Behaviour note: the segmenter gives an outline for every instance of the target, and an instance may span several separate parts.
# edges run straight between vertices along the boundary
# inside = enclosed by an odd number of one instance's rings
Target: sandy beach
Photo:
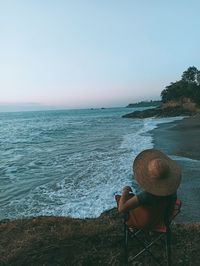
[[[199,190],[200,192],[200,149],[199,151],[200,143],[200,116],[198,115],[189,118],[185,118],[182,120],[170,123],[160,125],[159,127],[152,131],[154,142],[154,146],[159,149],[171,156],[175,159],[182,169],[182,181],[180,187],[178,191],[178,196],[182,200],[183,204],[181,213],[177,220],[179,222],[187,223],[196,222],[200,222],[200,211],[199,207],[200,197]]]

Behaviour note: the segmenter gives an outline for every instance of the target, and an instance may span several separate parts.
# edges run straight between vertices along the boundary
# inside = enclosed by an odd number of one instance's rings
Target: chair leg
[[[166,245],[167,261],[167,266],[171,266],[172,263],[171,258],[171,231],[170,227],[167,227],[166,238]]]
[[[144,241],[141,241],[139,237],[137,237],[136,233],[135,236],[134,234],[135,238],[138,242],[138,244],[139,242],[142,248],[143,246],[143,250],[142,250],[133,257],[132,259],[135,259],[143,253],[146,252],[151,256],[158,265],[162,265],[159,261],[157,257],[155,257],[153,253],[149,250],[151,246],[153,246],[155,243],[156,242],[163,236],[161,235],[155,239],[150,243],[147,245],[142,242]]]
[[[124,221],[124,264],[127,265],[128,265],[128,229],[126,224]]]

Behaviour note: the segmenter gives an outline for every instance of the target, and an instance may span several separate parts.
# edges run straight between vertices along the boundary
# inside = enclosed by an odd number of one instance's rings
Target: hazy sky
[[[188,0],[170,0],[166,1],[158,0],[68,0],[0,0],[0,103],[10,103],[21,104],[34,103],[56,106],[75,107],[116,106],[122,106],[135,101],[146,99],[158,99],[162,89],[172,81],[178,80],[185,69],[193,65],[200,69],[200,1]]]

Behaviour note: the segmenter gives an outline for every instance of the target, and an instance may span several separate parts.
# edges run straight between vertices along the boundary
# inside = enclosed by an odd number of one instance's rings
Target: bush
[[[193,67],[189,67],[186,71],[183,72],[181,80],[174,82],[173,82],[164,89],[161,93],[161,98],[163,103],[165,103],[169,101],[182,101],[183,98],[189,98],[197,104],[200,105],[200,72],[197,68]]]

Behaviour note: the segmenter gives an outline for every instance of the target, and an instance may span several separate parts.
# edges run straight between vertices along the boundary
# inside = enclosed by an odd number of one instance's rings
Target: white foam
[[[198,163],[200,162],[199,160],[186,157],[173,155],[168,155],[174,160],[180,161],[184,161]]]
[[[125,185],[133,186],[132,171],[132,163],[137,154],[146,149],[153,147],[153,142],[152,135],[148,132],[157,127],[158,124],[171,122],[183,118],[151,118],[140,120],[131,120],[126,123],[133,123],[132,130],[123,136],[119,146],[100,152],[95,150],[88,154],[86,159],[82,158],[82,154],[71,154],[67,163],[75,164],[76,161],[83,164],[83,167],[77,166],[71,174],[57,182],[53,181],[47,184],[34,188],[25,198],[18,200],[14,200],[5,208],[9,209],[8,213],[14,217],[18,217],[44,215],[56,215],[77,217],[81,218],[90,217],[97,217],[105,210],[116,206],[114,199],[114,192],[120,192]]]

